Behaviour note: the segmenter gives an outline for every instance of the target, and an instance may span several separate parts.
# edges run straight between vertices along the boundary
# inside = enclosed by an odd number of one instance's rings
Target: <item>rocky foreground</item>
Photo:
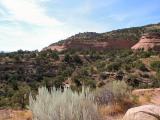
[[[143,106],[132,108],[128,110],[123,119],[124,120],[160,120],[160,106],[156,105],[143,105]]]
[[[132,108],[127,111],[125,115],[121,114],[112,116],[106,116],[104,120],[160,120],[160,88],[156,88],[158,89],[143,89],[135,90],[131,93],[134,93],[132,94],[138,97],[140,102],[140,106],[138,107]],[[0,120],[32,120],[32,113],[30,111],[26,110],[23,111],[19,110],[0,110]]]

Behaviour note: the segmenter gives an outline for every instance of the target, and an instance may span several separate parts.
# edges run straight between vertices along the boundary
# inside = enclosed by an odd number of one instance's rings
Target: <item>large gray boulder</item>
[[[156,105],[143,105],[143,106],[132,108],[127,111],[123,119],[124,120],[160,120],[160,106]]]

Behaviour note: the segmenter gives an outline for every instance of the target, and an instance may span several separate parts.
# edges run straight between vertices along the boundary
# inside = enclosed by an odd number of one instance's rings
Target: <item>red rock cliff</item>
[[[141,38],[140,41],[131,48],[131,49],[136,50],[142,49],[146,51],[150,49],[157,50],[155,51],[160,51],[160,33],[146,33],[148,34],[144,34]]]

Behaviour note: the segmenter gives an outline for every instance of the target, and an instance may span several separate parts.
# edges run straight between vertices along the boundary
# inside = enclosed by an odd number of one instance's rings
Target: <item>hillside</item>
[[[160,85],[159,78],[160,80],[160,61],[159,52],[153,51],[144,51],[134,52],[127,46],[138,41],[136,37],[144,32],[159,32],[159,28],[160,24],[150,25],[144,27],[132,28],[120,30],[113,31],[106,33],[98,34],[100,33],[82,33],[78,34],[58,43],[52,44],[50,47],[54,46],[62,49],[64,48],[68,50],[62,52],[50,50],[38,51],[24,51],[20,50],[16,52],[5,53],[1,52],[0,57],[0,109],[7,108],[25,108],[28,104],[28,98],[31,91],[34,96],[37,92],[37,89],[42,86],[46,86],[49,90],[53,86],[60,88],[69,87],[74,90],[79,91],[82,86],[88,86],[92,89],[98,88],[108,84],[108,82],[113,81],[125,81],[127,85],[133,88],[142,88],[159,87]],[[82,49],[78,51],[72,49],[74,48]],[[105,47],[113,49],[109,51]],[[120,50],[115,48],[124,48]],[[151,60],[148,62],[144,61]],[[133,39],[128,39],[131,37]],[[83,51],[86,49],[88,51]],[[156,61],[152,61],[156,59]],[[128,44],[121,44],[126,43]]]
[[[126,82],[130,86],[134,88],[142,88],[159,87],[159,67],[158,69],[160,59],[157,52],[152,51],[135,53],[130,50],[121,50],[105,51],[101,52],[97,51],[79,52],[68,51],[61,53],[54,51],[49,50],[40,52],[36,51],[20,51],[9,53],[0,53],[0,109],[5,108],[25,108],[28,103],[28,96],[30,92],[36,95],[38,87],[45,86],[49,89],[53,86],[57,88],[70,87],[74,90],[79,90],[83,86],[89,86],[93,89],[103,86],[110,81],[117,81],[122,80]],[[155,59],[155,57],[151,57],[156,55],[156,61],[152,61],[146,64],[144,61],[148,59]]]
[[[100,33],[90,32],[80,33],[70,37],[64,40],[52,44],[44,49],[44,50],[49,49],[61,51],[68,49],[81,49],[85,50],[94,49],[100,50],[113,49],[130,48],[138,42],[138,41],[144,33],[147,33],[151,31],[153,32],[155,31],[159,31],[160,29],[160,23],[158,24],[153,24],[140,27],[135,27],[123,29],[116,30],[104,33]]]

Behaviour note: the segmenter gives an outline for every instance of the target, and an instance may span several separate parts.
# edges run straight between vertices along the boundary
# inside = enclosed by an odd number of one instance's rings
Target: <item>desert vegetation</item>
[[[19,50],[15,52],[0,52],[0,109],[21,109],[25,110],[29,108],[32,111],[34,120],[102,120],[109,116],[121,116],[130,108],[138,105],[142,103],[149,103],[152,97],[151,95],[145,94],[142,98],[137,95],[132,94],[133,89],[154,88],[160,87],[160,57],[159,52],[152,50],[144,51],[143,49],[135,51],[128,49],[113,49],[109,50],[93,49],[77,49],[69,48],[62,51],[47,49],[40,51],[37,50],[33,51],[27,51]],[[133,42],[138,40],[139,37],[145,32],[156,32],[156,30],[150,30],[152,26],[146,26],[142,27],[138,27],[129,29],[118,30],[100,34],[98,33],[81,33],[59,42],[58,45],[64,44],[64,42],[72,40],[77,45],[77,41],[89,42],[104,42],[104,39],[110,40],[110,39],[114,40],[129,39]]]
[[[112,82],[111,82],[107,85],[95,90],[91,90],[88,88],[82,87],[82,88],[79,92],[73,91],[69,88],[61,89],[56,89],[54,86],[53,88],[49,90],[45,87],[42,87],[38,89],[38,95],[34,96],[30,95],[29,107],[33,114],[33,119],[36,120],[55,120],[59,119],[64,120],[103,120],[104,116],[108,115],[113,116],[126,112],[127,109],[133,106],[134,106],[132,101],[130,91],[130,87],[123,81],[114,82],[116,81]]]
[[[62,91],[61,89],[57,90],[55,89],[57,88],[53,88],[49,91],[44,87],[40,88],[39,87],[38,94],[35,98],[35,100],[31,95],[30,98],[30,104],[29,108],[30,108],[33,114],[33,119],[36,120],[79,120],[100,120],[100,117],[98,113],[98,109],[97,104],[94,103],[94,96],[89,93],[89,89],[86,89],[82,88],[82,92],[78,93],[79,92],[74,92],[70,89],[65,89]]]
[[[80,51],[72,50],[64,52],[50,51],[52,50],[37,52],[39,51],[24,51],[20,50],[16,52],[8,53],[0,53],[0,89],[0,108],[21,108],[25,109],[28,103],[28,98],[30,92],[37,94],[38,87],[45,86],[49,89],[53,87],[59,88],[63,89],[64,86],[67,82],[72,90],[79,91],[82,86],[87,86],[93,90],[100,87],[107,85],[109,81],[125,81],[125,83],[133,88],[142,88],[159,87],[159,71],[157,67],[158,61],[160,61],[158,53],[154,51],[150,51],[146,52],[144,51],[134,52],[130,50],[125,49],[123,50],[101,51]],[[152,59],[152,56],[157,56],[157,60],[146,63],[142,62],[148,59]]]

